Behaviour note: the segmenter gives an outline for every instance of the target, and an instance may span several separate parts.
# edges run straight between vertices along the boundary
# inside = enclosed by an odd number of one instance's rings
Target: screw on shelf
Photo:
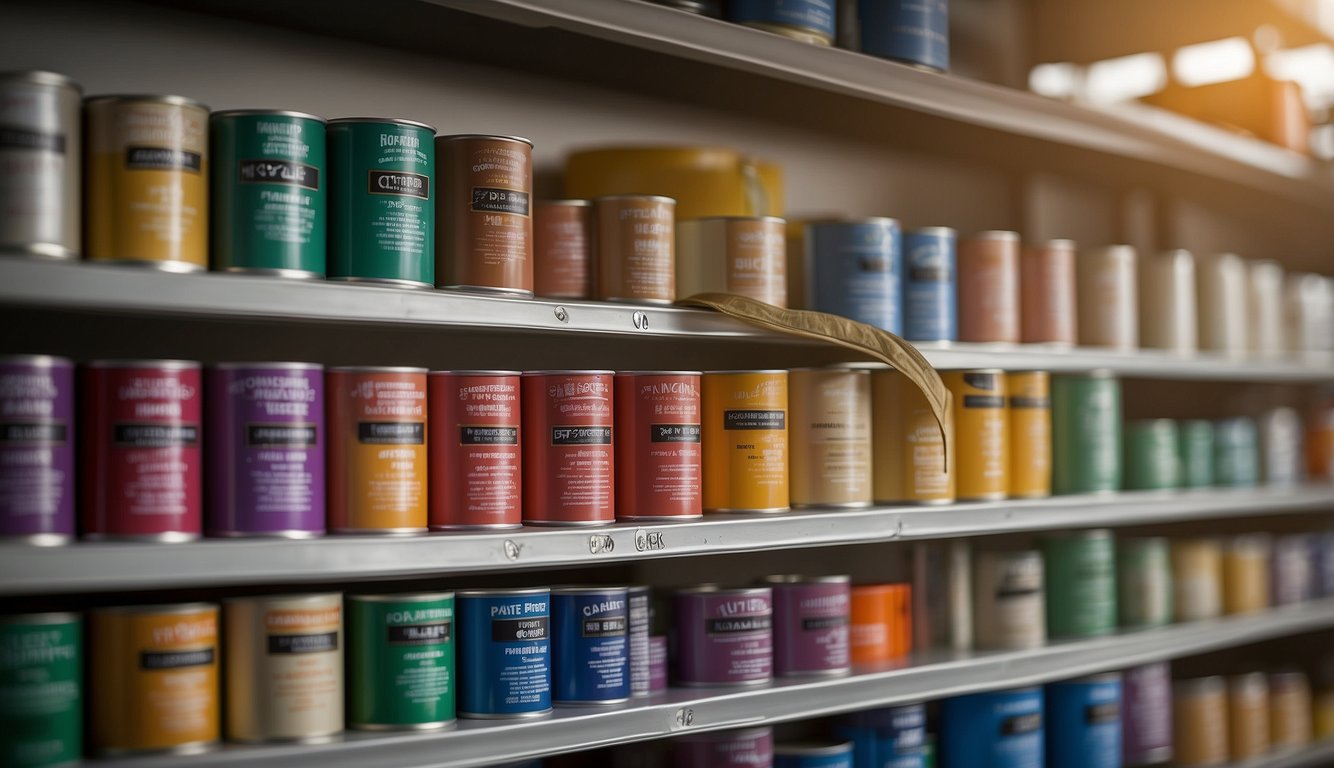
[[[693,725],[694,717],[693,709],[687,708],[682,708],[675,713],[675,722],[678,727],[688,727]]]
[[[639,330],[648,330],[650,324],[648,315],[644,312],[640,311],[635,311],[632,317],[632,321],[635,328]]]
[[[562,306],[557,306],[554,310],[554,314],[557,320],[563,323],[569,322],[569,314],[566,308]]]
[[[519,559],[523,546],[512,540],[506,539],[503,544],[503,551],[506,558],[511,561],[515,561]]]

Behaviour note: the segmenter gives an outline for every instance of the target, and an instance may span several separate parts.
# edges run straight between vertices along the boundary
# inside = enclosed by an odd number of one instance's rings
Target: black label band
[[[392,445],[424,445],[425,429],[425,424],[420,422],[358,422],[358,441],[363,444]]]
[[[525,192],[493,188],[476,187],[472,189],[472,201],[471,210],[481,212],[509,213],[525,216],[529,215],[529,195]]]
[[[706,630],[708,634],[741,633],[772,630],[772,616],[748,616],[747,617],[725,618],[719,618],[709,619],[706,623]]]
[[[460,426],[460,445],[518,445],[518,427],[467,426]]]
[[[1005,397],[998,395],[964,395],[963,400],[963,407],[977,409],[1000,409],[1004,407],[1005,403]]]
[[[312,447],[316,445],[318,436],[316,425],[310,424],[275,425],[253,424],[247,426],[246,439],[247,445],[257,447]]]
[[[781,410],[729,410],[724,412],[724,430],[780,430],[785,428],[786,412]]]
[[[387,641],[392,644],[437,644],[449,642],[452,636],[452,622],[447,621],[437,623],[387,627]]]
[[[549,616],[514,619],[492,619],[491,624],[492,641],[497,642],[526,642],[536,640],[547,640],[549,632]]]
[[[213,648],[207,648],[198,650],[184,651],[140,652],[140,668],[148,670],[160,670],[212,665],[215,657],[215,652]]]
[[[368,190],[370,194],[384,195],[411,196],[423,199],[429,199],[430,182],[428,176],[406,172],[384,171],[373,170],[368,172]]]
[[[585,638],[616,637],[624,637],[627,632],[627,621],[625,616],[607,616],[596,618],[582,620],[581,635]]]
[[[551,427],[551,442],[552,446],[573,445],[610,445],[612,441],[612,426],[583,426],[579,427]]]
[[[1011,408],[1026,409],[1051,409],[1050,398],[1046,397],[1018,396],[1011,396],[1009,399],[1009,404]]]
[[[63,423],[20,423],[0,423],[0,442],[11,443],[34,443],[63,444],[67,438],[67,426]]]
[[[701,439],[701,427],[697,424],[652,424],[651,428],[650,441],[654,443],[699,443]]]
[[[1031,713],[1033,714],[1020,715],[1007,718],[1001,722],[1001,736],[1011,736],[1034,732],[1040,730],[1042,726],[1042,717],[1040,713]]]
[[[11,149],[49,152],[63,155],[66,151],[66,140],[65,135],[46,133],[6,126],[0,126],[0,149]]]
[[[115,424],[113,431],[113,440],[118,445],[137,447],[170,447],[195,445],[198,441],[198,427],[194,425],[135,424]]]
[[[267,637],[268,654],[295,654],[329,652],[338,650],[338,632],[333,632],[314,634],[290,634],[280,635],[272,634]]]
[[[241,160],[238,166],[238,181],[242,183],[269,183],[293,185],[313,190],[319,190],[320,172],[316,167],[288,160],[265,160]]]
[[[149,147],[138,147],[132,146],[126,148],[125,161],[127,168],[134,170],[185,170],[199,173],[202,168],[202,154],[173,148]]]

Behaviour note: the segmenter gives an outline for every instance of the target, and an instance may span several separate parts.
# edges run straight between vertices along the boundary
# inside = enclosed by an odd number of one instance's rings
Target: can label
[[[734,0],[727,4],[728,20],[738,23],[754,23],[769,24],[800,29],[830,42],[834,39],[836,10],[834,0]]]
[[[1008,434],[1009,425],[1006,411],[1007,375],[1000,373],[977,371],[951,371],[943,374],[942,379],[951,392],[955,434],[959,443],[970,446],[969,450],[958,451],[955,458],[957,495],[959,499],[988,499],[1003,498],[1008,490],[1010,440]]]
[[[1303,534],[1277,536],[1274,541],[1272,563],[1272,601],[1274,605],[1291,605],[1309,601],[1316,596],[1314,588],[1317,575],[1313,558],[1314,541],[1311,536]]]
[[[10,82],[0,90],[0,142],[0,246],[21,249],[47,256],[75,258],[81,248],[81,104],[79,90],[71,84],[62,85],[33,82]]]
[[[940,734],[942,768],[975,768],[979,766],[1003,766],[1017,768],[1036,768],[1043,765],[1044,732],[1044,713],[1042,688],[1029,688],[1018,690],[976,694],[946,699],[941,705]]]
[[[687,592],[678,592],[674,602],[675,616],[674,627],[678,642],[677,673],[683,685],[720,685],[763,682],[772,679],[773,663],[773,606],[771,589],[757,588],[752,590]]]
[[[926,746],[927,740],[925,707],[919,703],[888,708],[859,712],[848,715],[836,722],[834,732],[835,738],[852,742],[854,766],[877,768],[926,768]]]
[[[772,217],[727,217],[679,221],[676,226],[677,268],[677,286],[680,295],[687,296],[702,292],[724,292],[743,296],[780,307],[787,307],[785,221]]]
[[[1181,486],[1187,488],[1208,487],[1214,484],[1213,460],[1213,445],[1214,437],[1213,426],[1211,422],[1199,420],[1180,421],[1178,437],[1178,449],[1181,471]]]
[[[1125,765],[1134,766],[1163,762],[1172,756],[1172,706],[1170,664],[1161,662],[1128,669],[1122,672],[1123,684],[1123,730],[1122,741]]]
[[[1010,453],[1009,496],[1032,498],[1049,496],[1051,492],[1051,406],[1048,374],[1044,372],[1007,373]]]
[[[1113,537],[1107,530],[1067,536],[1055,536],[1044,539],[1043,560],[1047,585],[1046,614],[1047,632],[1051,638],[1070,638],[1106,635],[1115,631],[1117,615],[1115,550]]]
[[[903,332],[903,315],[901,301],[902,256],[900,231],[897,222],[887,220],[870,222],[835,222],[813,223],[807,227],[807,242],[811,309],[839,315],[898,334]]]
[[[1117,674],[1084,681],[1072,681],[1049,684],[1045,690],[1045,704],[1047,746],[1046,759],[1053,765],[1077,765],[1092,768],[1119,768],[1122,764],[1121,681]]]
[[[772,729],[767,727],[683,736],[672,740],[673,765],[677,768],[772,768],[774,759],[774,743]]]
[[[702,462],[700,408],[700,376],[696,374],[631,374],[618,374],[615,379],[615,424],[617,451],[616,517],[622,519],[699,517],[702,513]]]
[[[1016,342],[1020,341],[1019,282],[1019,239],[1016,235],[1012,237],[971,238],[961,241],[958,254],[958,282],[959,340],[973,342]]]
[[[464,717],[485,718],[519,717],[547,712],[551,707],[550,594],[545,590],[502,595],[461,595],[457,598],[460,621],[459,657],[467,662],[460,667],[460,697],[459,714]]]
[[[328,263],[329,277],[397,281],[426,285],[435,285],[434,251],[435,209],[432,197],[435,166],[434,131],[426,127],[392,122],[333,122],[327,128],[330,204],[340,215],[329,242]]]
[[[1121,419],[1121,389],[1119,380],[1101,377],[1057,376],[1052,378],[1053,468],[1053,493],[1068,494],[1118,491],[1122,484]]]
[[[926,0],[918,2],[898,2],[871,2],[858,4],[861,51],[872,55],[903,61],[942,71],[949,69],[949,29],[948,0]]]
[[[212,534],[322,533],[324,529],[325,494],[324,471],[324,405],[322,369],[314,365],[293,367],[215,368],[208,373],[208,453],[211,482],[208,529]]]
[[[654,635],[649,637],[649,693],[656,693],[664,691],[668,688],[668,663],[669,655],[668,638],[663,635]]]
[[[114,536],[197,536],[201,531],[201,371],[193,364],[186,366],[145,364],[122,367],[92,367],[84,370],[84,418],[83,467],[93,481],[83,499],[83,529],[87,534]]]
[[[329,497],[329,528],[335,531],[419,531],[427,528],[428,487],[427,432],[427,392],[425,372],[387,371],[329,371],[328,423],[331,429],[329,471],[332,479]]]
[[[529,212],[532,187],[532,146],[525,141],[500,137],[446,136],[436,140],[441,160],[445,193],[437,197],[437,218],[444,236],[437,241],[437,270],[443,285],[478,287],[529,294],[533,293],[533,222]]]
[[[343,652],[341,638],[343,621],[340,596],[317,602],[300,599],[291,601],[255,599],[249,609],[257,614],[258,624],[248,641],[263,644],[252,651],[250,673],[255,679],[252,690],[262,703],[252,700],[249,704],[264,713],[264,721],[258,724],[259,732],[252,734],[228,734],[245,738],[308,738],[341,731],[343,727]],[[229,715],[234,718],[239,702],[229,704]],[[229,672],[229,683],[235,680],[238,670]],[[233,621],[230,609],[227,621]]]
[[[710,511],[765,511],[786,509],[789,505],[788,438],[787,421],[788,391],[787,372],[704,374],[702,381],[704,474],[703,481],[703,508]]]
[[[1136,251],[1130,246],[1114,245],[1083,253],[1077,261],[1078,297],[1077,304],[1079,341],[1082,346],[1106,347],[1122,350],[1134,350],[1139,344],[1137,300]]]
[[[649,695],[652,690],[652,668],[650,654],[650,589],[646,587],[631,587],[628,592],[628,628],[630,688],[632,696],[640,697]]]
[[[527,374],[522,379],[524,431],[528,437],[524,446],[524,522],[554,524],[607,523],[614,522],[613,495],[613,377],[611,373]]]
[[[1123,538],[1117,542],[1118,588],[1117,602],[1121,626],[1129,628],[1160,626],[1172,622],[1172,581],[1169,544],[1165,538],[1154,537],[1150,538]]]
[[[908,232],[903,235],[904,265],[904,338],[915,341],[952,341],[957,339],[956,310],[956,265],[955,238],[952,231],[928,231]],[[867,4],[876,7],[889,7],[895,4]]]
[[[1174,686],[1172,723],[1175,765],[1184,766],[1208,766],[1225,764],[1228,760],[1228,736],[1226,688],[1222,678],[1195,678],[1180,681]]]
[[[1248,418],[1221,419],[1214,426],[1214,479],[1216,485],[1231,487],[1251,487],[1257,484],[1259,477],[1259,462],[1257,432],[1254,421]]]
[[[1223,608],[1223,566],[1221,548],[1216,541],[1206,538],[1196,539],[1178,539],[1171,542],[1172,577],[1174,593],[1173,600],[1176,621],[1182,622],[1202,620],[1219,616]]]
[[[88,132],[87,211],[87,258],[94,261],[133,260],[175,264],[178,268],[199,269],[207,266],[208,229],[207,180],[209,171],[207,110],[202,107],[148,99],[91,101],[86,106]]]
[[[851,662],[860,665],[872,665],[886,662],[892,658],[890,637],[892,620],[888,585],[853,586],[850,591],[850,628],[849,637]]]
[[[835,505],[841,506],[870,505],[872,498],[871,433],[871,385],[869,372],[840,370],[819,371],[798,370],[789,372],[791,416],[791,501],[793,505],[808,506]]]
[[[441,481],[430,483],[430,524],[433,529],[485,527],[515,527],[521,524],[520,387],[518,375],[434,373],[429,377],[429,414],[434,426],[430,436],[431,473]]]
[[[347,599],[349,687],[352,693],[348,700],[348,721],[354,727],[416,727],[451,722],[455,717],[455,651],[454,602],[452,594],[415,597],[406,595],[372,599],[351,596]]]
[[[0,487],[7,489],[0,497],[0,538],[47,535],[70,536],[75,534],[74,449],[74,366],[66,360],[44,360],[0,359]]]
[[[553,634],[555,638],[552,674],[553,678],[553,700],[558,703],[609,703],[627,700],[631,694],[628,633],[629,613],[627,590],[611,588],[597,593],[552,593],[551,600]]]
[[[947,470],[944,438],[924,395],[898,371],[872,371],[872,409],[875,425],[871,432],[873,443],[873,498],[879,502],[904,502],[939,503],[955,499],[954,475]],[[952,444],[953,422],[946,426]]]
[[[988,650],[1026,649],[1044,646],[1047,638],[1044,610],[1044,566],[1041,554],[1035,551],[1014,552],[979,552],[975,560],[974,587],[974,624],[978,648]]]
[[[850,589],[847,581],[834,582],[778,583],[773,585],[774,655],[774,673],[778,675],[841,672],[850,669],[849,633],[850,613]]]
[[[596,284],[597,297],[601,299],[668,303],[676,299],[674,201],[666,198],[648,197],[613,197],[594,200]]]
[[[1073,345],[1077,343],[1076,307],[1075,244],[1067,240],[1056,240],[1037,247],[1025,247],[1022,252],[1020,285],[1022,294],[1021,339],[1024,343],[1056,343]]]
[[[1179,440],[1176,422],[1165,419],[1129,422],[1125,426],[1126,453],[1125,486],[1126,490],[1161,490],[1177,488],[1181,483],[1178,450]]]
[[[576,205],[546,202],[538,202],[533,206],[534,288],[536,294],[543,297],[585,299],[592,298],[592,263],[593,213],[591,204]]]
[[[6,617],[0,624],[0,714],[6,726],[0,730],[0,763],[9,766],[44,766],[79,762],[82,752],[82,684],[83,664],[82,625],[77,616],[61,614]]]

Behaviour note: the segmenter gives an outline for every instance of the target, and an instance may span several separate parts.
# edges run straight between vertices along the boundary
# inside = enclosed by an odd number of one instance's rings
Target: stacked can
[[[1120,490],[1122,474],[1121,459],[1121,383],[1105,370],[1084,375],[1063,375],[1054,377],[1052,383],[1053,457],[1053,493],[1060,494],[1110,492]]]
[[[906,2],[902,0],[860,0],[856,3],[861,52],[898,61],[934,71],[945,71],[949,69],[949,17],[947,0],[932,0],[928,2]]]
[[[697,293],[712,292],[735,294],[780,307],[787,307],[785,221],[775,217],[719,217],[679,221],[676,228],[677,288],[679,296],[690,296]]]
[[[687,734],[671,740],[674,768],[772,768],[774,745],[772,728],[762,727],[698,734]]]
[[[5,105],[3,117],[7,138],[0,150],[0,166],[5,167],[6,183],[0,190],[0,249],[46,258],[77,259],[82,243],[81,223],[82,139],[80,87],[68,78],[52,72],[30,71],[0,74],[0,97]]]
[[[1020,324],[1019,235],[1009,231],[986,231],[961,241],[958,253],[958,274],[959,340],[971,342],[999,342],[1013,343],[1021,341]]]
[[[1009,440],[1006,408],[1007,376],[999,370],[947,371],[941,377],[952,396],[953,417],[956,443],[968,445],[968,450],[951,452],[957,496],[960,500],[993,500],[1005,498],[1009,485]]]
[[[589,200],[551,200],[537,202],[533,207],[533,253],[534,290],[537,296],[556,298],[588,299],[593,297],[592,280],[592,206]]]
[[[7,490],[0,498],[0,539],[45,545],[66,543],[75,535],[75,408],[73,363],[67,359],[47,356],[0,356],[0,487]]]
[[[1223,611],[1228,614],[1235,614],[1261,611],[1268,608],[1270,600],[1270,565],[1272,546],[1271,538],[1265,534],[1249,534],[1232,537],[1226,542],[1223,558]]]
[[[888,708],[858,712],[840,718],[834,729],[835,737],[853,742],[854,764],[858,768],[925,768],[926,764],[927,721],[925,707],[920,704],[909,704]]]
[[[658,304],[668,304],[676,298],[674,215],[677,201],[669,197],[622,195],[594,199],[594,230],[595,296],[603,300]]]
[[[790,506],[788,446],[788,373],[784,370],[707,372],[702,379],[702,432],[704,465],[703,482],[703,509],[710,512],[785,512]]]
[[[1270,748],[1269,697],[1268,677],[1262,671],[1234,675],[1228,679],[1229,758],[1238,762],[1257,758],[1266,754]]]
[[[1126,766],[1142,766],[1165,762],[1171,758],[1173,729],[1172,720],[1172,695],[1170,666],[1166,661],[1128,669],[1122,672],[1122,751]]]
[[[552,699],[557,705],[607,705],[627,701],[631,695],[631,677],[629,651],[629,611],[628,590],[624,587],[559,587],[551,590],[552,678]]]
[[[1138,266],[1139,286],[1140,340],[1143,347],[1162,349],[1179,354],[1191,354],[1198,350],[1198,335],[1194,257],[1188,250],[1174,250],[1155,255],[1143,255]]]
[[[775,745],[773,768],[853,768],[853,745],[849,742],[799,742]]]
[[[702,516],[701,375],[699,371],[650,371],[616,373],[614,399],[615,406],[616,482],[616,518],[622,520],[650,520],[696,518]]]
[[[848,318],[897,334],[903,333],[901,236],[898,221],[888,218],[870,218],[857,220],[812,222],[806,226],[807,308]]]
[[[764,581],[772,590],[773,608],[773,672],[779,676],[810,675],[838,675],[850,672],[849,637],[850,611],[850,576],[805,577],[784,575],[767,577]]]
[[[973,622],[976,646],[983,650],[1032,649],[1046,644],[1047,632],[1044,611],[1044,566],[1041,553],[1037,551],[983,551],[977,553],[974,560],[973,605]]]
[[[678,680],[683,686],[750,685],[765,684],[773,678],[773,611],[772,590],[767,587],[727,589],[707,585],[677,591],[673,605],[673,629],[676,635],[676,669]]]
[[[1118,580],[1117,604],[1121,627],[1126,628],[1141,628],[1161,626],[1171,623],[1173,614],[1170,545],[1165,537],[1133,537],[1120,539],[1116,545]]]
[[[1179,422],[1178,441],[1178,453],[1181,472],[1181,486],[1187,488],[1208,487],[1214,485],[1214,474],[1213,459],[1214,428],[1211,422],[1204,420],[1187,420]]]
[[[1088,678],[1047,684],[1044,694],[1044,711],[1046,718],[1046,760],[1053,766],[1083,766],[1087,768],[1120,768],[1122,764],[1122,682],[1119,674],[1105,674]]]
[[[980,766],[1043,766],[1044,714],[1042,689],[1034,687],[1007,691],[975,694],[945,699],[941,705],[939,738],[942,768],[976,768]]]
[[[869,371],[841,369],[794,369],[789,372],[789,394],[791,465],[790,494],[792,507],[825,507],[852,508],[869,506],[872,502],[871,377]]]
[[[1178,448],[1181,439],[1175,421],[1168,419],[1151,419],[1128,422],[1125,426],[1125,462],[1124,483],[1126,490],[1163,490],[1177,488],[1182,484],[1182,474]]]
[[[522,409],[524,440],[523,469],[524,523],[542,525],[600,525],[614,522],[613,375],[612,371],[535,371],[522,374]]]
[[[346,600],[347,622],[348,723],[351,728],[370,730],[421,730],[445,727],[454,721],[456,684],[454,594],[446,592],[430,594],[380,595],[349,595]]]
[[[954,230],[946,227],[929,227],[904,233],[903,238],[903,287],[904,338],[914,341],[937,342],[950,342],[958,339],[957,318],[956,235]]]
[[[435,138],[442,187],[436,198],[436,219],[442,236],[435,241],[436,276],[441,287],[532,296],[534,287],[533,222],[531,215],[532,173],[532,141],[518,137],[486,135],[454,135]]]
[[[1113,245],[1084,252],[1078,257],[1078,321],[1079,341],[1082,346],[1103,347],[1124,351],[1136,349],[1139,342],[1137,296],[1136,253],[1133,247],[1125,245]]]
[[[1272,586],[1272,602],[1276,605],[1291,605],[1308,601],[1315,597],[1315,565],[1313,561],[1313,538],[1308,534],[1284,534],[1276,537],[1274,541],[1271,582]]]
[[[1218,542],[1211,538],[1174,539],[1171,545],[1174,614],[1177,621],[1184,622],[1215,618],[1223,612],[1223,566],[1221,549]]]
[[[946,469],[946,440],[923,393],[900,372],[892,370],[877,370],[872,373],[872,412],[875,426],[872,431],[873,497],[877,502],[932,504],[949,503],[955,499],[954,473]],[[950,445],[954,445],[952,420],[945,425]]]
[[[5,723],[0,732],[0,764],[8,766],[51,766],[78,763],[82,753],[83,689],[83,630],[81,618],[71,612],[0,616],[0,712],[4,713]]]
[[[1216,485],[1231,487],[1250,487],[1256,485],[1259,479],[1259,457],[1257,432],[1255,422],[1248,418],[1233,418],[1216,421],[1214,425],[1214,480]]]
[[[432,424],[429,437],[431,473],[437,480],[429,484],[429,522],[432,530],[515,528],[521,526],[521,461],[520,374],[516,371],[433,371],[428,378],[428,410]]]
[[[834,0],[800,0],[796,2],[776,2],[772,0],[734,0],[726,4],[727,19],[733,22],[761,29],[808,43],[828,46],[833,44],[836,30],[836,9]]]
[[[1229,737],[1228,733],[1226,683],[1223,677],[1205,677],[1177,680],[1173,687],[1173,724],[1174,766],[1210,766],[1224,764],[1228,759]]]
[[[1023,249],[1021,259],[1021,342],[1067,346],[1072,346],[1078,342],[1076,303],[1076,244],[1070,240],[1051,240],[1040,246],[1028,246]]]
[[[1008,495],[1013,498],[1042,498],[1051,495],[1051,407],[1049,374],[1043,372],[1007,373],[1009,462]]]
[[[1043,540],[1043,559],[1046,587],[1046,619],[1049,636],[1056,639],[1100,636],[1114,633],[1117,624],[1116,565],[1114,538],[1109,530],[1102,529],[1074,533],[1046,535]]]
[[[540,717],[550,713],[552,707],[551,686],[551,594],[547,588],[522,589],[464,590],[456,593],[456,609],[460,631],[456,648],[458,657],[465,661],[459,668],[458,714],[466,719],[507,719]]]

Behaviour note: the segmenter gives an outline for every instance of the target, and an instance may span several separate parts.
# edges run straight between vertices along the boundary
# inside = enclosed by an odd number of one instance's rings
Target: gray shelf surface
[[[1277,751],[1273,754],[1252,760],[1231,763],[1227,768],[1320,768],[1334,765],[1334,739],[1327,739],[1303,748],[1288,749]]]
[[[173,274],[139,268],[0,257],[0,305],[59,310],[227,320],[268,319],[296,324],[355,323],[371,325],[469,330],[541,331],[556,334],[687,339],[729,339],[809,346],[817,342],[782,336],[707,311],[658,306],[500,297],[452,291],[418,290],[323,281],[298,281],[218,273]],[[1165,379],[1272,382],[1314,382],[1334,380],[1334,361],[1327,359],[1230,359],[1208,353],[1182,357],[1157,350],[1122,352],[1084,348],[1064,349],[1039,345],[925,344],[918,345],[931,364],[942,369],[992,368],[1070,372],[1106,369],[1126,376]]]
[[[1265,612],[1052,645],[1041,649],[993,653],[919,655],[912,666],[864,671],[845,678],[778,682],[769,687],[725,690],[677,689],[617,709],[559,708],[552,718],[532,721],[464,721],[456,730],[429,734],[354,734],[323,745],[229,746],[205,755],[135,759],[134,766],[282,766],[286,768],[333,768],[340,766],[463,768],[680,734],[769,724],[976,692],[1012,688],[1070,678],[1334,627],[1334,599]],[[108,766],[125,765],[129,761],[105,761]]]
[[[208,539],[182,544],[79,542],[60,547],[0,546],[0,594],[19,595],[235,585],[274,584],[513,571],[562,566],[588,566],[650,558],[787,549],[878,542],[919,540],[1053,529],[1135,525],[1334,510],[1334,484],[1288,488],[1222,489],[1179,492],[1144,492],[936,506],[882,506],[862,510],[798,511],[771,516],[711,515],[699,520],[661,523],[623,523],[601,528],[531,528],[494,532],[456,532],[409,537],[329,536],[315,540],[247,539]]]

